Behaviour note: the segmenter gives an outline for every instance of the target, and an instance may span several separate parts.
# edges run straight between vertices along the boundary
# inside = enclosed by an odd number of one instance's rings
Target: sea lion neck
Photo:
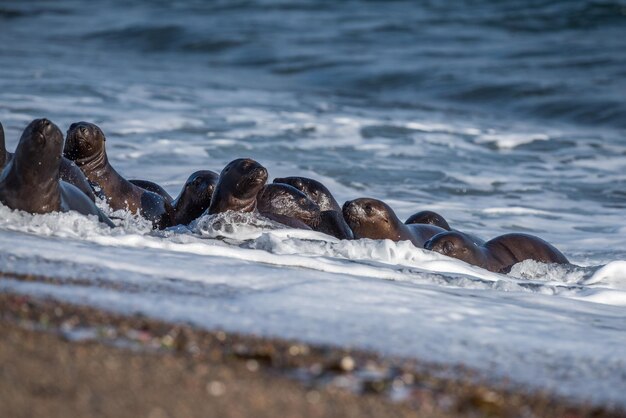
[[[93,155],[87,157],[79,158],[75,159],[74,161],[81,169],[87,177],[90,177],[90,174],[98,176],[108,169],[112,168],[109,163],[108,158],[106,151],[103,149]]]

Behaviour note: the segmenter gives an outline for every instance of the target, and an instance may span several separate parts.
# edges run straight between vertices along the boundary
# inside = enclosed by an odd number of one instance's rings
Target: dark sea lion
[[[63,157],[62,156],[60,167],[60,175],[62,180],[75,186],[85,193],[93,203],[95,201],[95,195],[90,185],[85,176],[82,172],[74,163]],[[5,139],[4,132],[1,122],[0,125],[0,170],[9,162],[13,155],[6,150],[5,145]]]
[[[405,224],[428,224],[437,226],[449,231],[451,230],[450,226],[443,216],[435,212],[431,211],[420,211],[410,216],[405,222]]]
[[[322,232],[340,239],[346,239],[351,240],[355,238],[353,232],[350,228],[343,217],[342,213],[332,210],[320,211],[320,223],[316,230]]]
[[[60,168],[60,175],[62,180],[75,186],[81,190],[91,201],[95,202],[95,194],[85,175],[79,167],[72,161],[62,156]]]
[[[158,194],[150,192],[132,184],[120,175],[109,163],[105,147],[105,136],[99,127],[94,124],[86,122],[79,122],[71,125],[68,131],[63,155],[77,164],[91,183],[96,187],[98,192],[102,195],[113,210],[128,210],[133,213],[138,214],[151,221],[155,227],[162,228],[170,226],[173,222],[173,210],[170,204]]]
[[[5,136],[4,129],[2,123],[0,123],[0,173],[7,163],[12,159],[12,154],[10,153],[6,150],[5,141]]]
[[[59,211],[65,212],[73,210],[86,215],[97,215],[100,221],[114,228],[114,225],[81,190],[70,184],[65,182],[60,179],[61,152],[63,147],[63,136],[59,128],[47,119],[36,119],[30,123],[24,131],[20,139],[15,153],[12,159],[5,168],[0,179],[0,201],[10,208],[21,210],[35,214],[41,214]]]
[[[188,224],[199,217],[209,208],[219,177],[218,173],[208,170],[201,170],[195,172],[190,175],[177,198],[172,203],[175,213],[175,223],[184,225]]]
[[[445,232],[445,229],[432,225],[417,224],[407,225],[403,224],[398,218],[392,209],[386,204],[379,200],[368,198],[360,198],[345,203],[343,207],[343,215],[348,225],[353,232],[356,239],[364,238],[377,239],[389,239],[393,241],[409,240],[417,247],[422,248],[425,242],[433,236],[441,232]]]
[[[341,212],[341,208],[332,194],[322,183],[316,180],[304,177],[287,177],[283,178],[275,178],[273,184],[287,184],[299,190],[319,206],[321,213],[321,221],[316,230],[322,232],[340,239],[354,239],[353,233],[345,221]]]
[[[281,224],[295,229],[312,230],[310,227],[303,222],[295,218],[289,217],[290,216],[281,215],[273,213],[262,213],[263,216],[269,219]]]
[[[549,263],[569,264],[568,260],[560,251],[550,244],[536,236],[519,233],[512,233],[499,236],[481,245],[476,245],[468,235],[456,231],[440,233],[434,236],[424,245],[426,249],[459,259],[473,265],[478,266],[493,272],[508,273],[514,264],[530,259],[540,262]]]
[[[321,211],[332,210],[339,212],[341,212],[341,207],[328,189],[320,182],[309,178],[301,177],[287,177],[283,178],[277,178],[273,180],[273,183],[287,184],[299,190],[318,205]]]
[[[247,158],[233,160],[221,171],[220,176],[212,196],[211,203],[208,210],[208,214],[215,214],[228,211],[249,212],[253,212],[256,208],[258,194],[267,181],[268,173],[266,169],[260,164],[252,159]]]
[[[153,182],[147,180],[131,179],[129,182],[143,189],[157,194],[164,198],[167,202],[172,203],[173,199],[169,193],[161,186]]]
[[[303,193],[290,185],[284,184],[268,184],[262,188],[257,197],[257,210],[263,215],[278,215],[283,217],[292,218],[302,222],[312,229],[316,230],[320,222],[320,209],[318,205],[310,199]]]

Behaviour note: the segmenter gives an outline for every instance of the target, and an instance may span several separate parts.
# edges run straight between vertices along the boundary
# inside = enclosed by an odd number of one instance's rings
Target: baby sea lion
[[[95,202],[95,195],[89,183],[80,169],[72,162],[65,158],[62,157],[60,167],[60,175],[62,180],[75,186],[85,193],[89,199]],[[0,122],[0,171],[12,159],[13,155],[6,150],[5,145],[5,137],[2,124]]]
[[[113,224],[83,192],[74,186],[60,179],[61,152],[63,147],[63,136],[59,128],[47,119],[36,119],[30,123],[24,131],[20,139],[14,156],[4,169],[0,178],[0,201],[10,208],[24,211],[35,214],[41,214],[59,211],[67,212],[73,210],[86,215],[97,215],[100,221],[114,228]]]
[[[353,239],[354,236],[352,231],[344,220],[340,207],[336,200],[328,189],[320,182],[313,179],[302,177],[287,177],[283,178],[275,178],[273,184],[287,184],[294,187],[303,193],[319,206],[321,212],[320,223],[316,230],[320,231],[340,239]]]
[[[195,172],[190,175],[177,198],[172,203],[175,213],[175,223],[184,225],[188,224],[199,217],[209,208],[219,177],[218,173],[208,170],[201,170]]]
[[[410,216],[405,222],[405,224],[428,224],[437,226],[449,231],[451,230],[450,226],[443,216],[435,212],[431,211],[420,211]]]
[[[535,236],[519,233],[512,233],[499,236],[481,245],[474,243],[469,235],[454,231],[441,233],[434,236],[424,245],[426,249],[459,259],[473,265],[478,266],[493,272],[508,273],[514,264],[530,259],[540,262],[566,264],[570,263],[566,257],[555,247],[543,240]]]
[[[129,182],[143,189],[157,194],[164,198],[167,202],[172,203],[173,199],[169,193],[161,186],[153,182],[147,180],[131,179]]]
[[[173,210],[170,204],[158,194],[148,191],[134,185],[121,176],[109,163],[105,147],[105,136],[99,127],[94,124],[86,122],[79,122],[71,125],[68,131],[63,155],[77,164],[91,183],[95,185],[113,210],[128,210],[133,213],[138,214],[151,221],[155,227],[162,228],[169,226],[173,223]]]
[[[249,212],[253,212],[256,208],[258,194],[267,181],[268,175],[267,171],[261,164],[251,159],[248,158],[244,159],[237,159],[230,162],[221,172],[210,203],[208,214],[215,214],[228,211]]]
[[[257,210],[263,215],[278,215],[282,217],[292,218],[302,222],[310,228],[316,230],[320,222],[320,209],[318,205],[310,199],[303,193],[290,185],[284,184],[268,184],[262,188],[257,197]],[[282,223],[280,220],[267,216]]]
[[[379,200],[368,198],[361,198],[344,203],[342,215],[353,232],[356,239],[364,238],[377,239],[389,239],[393,241],[409,240],[417,247],[422,248],[425,242],[433,236],[441,232],[445,232],[444,229],[433,225],[417,224],[406,225],[401,222],[391,208],[386,204]]]

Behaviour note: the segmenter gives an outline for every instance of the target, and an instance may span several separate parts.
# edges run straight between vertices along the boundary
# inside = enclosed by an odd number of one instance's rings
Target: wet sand
[[[607,407],[581,404],[542,393],[528,392],[501,382],[482,383],[473,372],[460,367],[449,368],[381,356],[363,351],[313,346],[297,342],[202,330],[182,324],[170,324],[138,316],[122,316],[84,307],[10,294],[0,294],[0,417],[57,417],[80,416],[113,417],[334,417],[345,416],[364,417],[409,416],[432,417],[490,416],[497,417],[610,417],[625,416],[624,411],[611,410]]]

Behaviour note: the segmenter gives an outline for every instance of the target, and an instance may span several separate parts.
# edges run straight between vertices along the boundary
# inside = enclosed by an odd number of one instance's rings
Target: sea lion
[[[8,207],[36,214],[40,214],[61,211],[65,212],[73,210],[86,215],[97,215],[100,221],[114,228],[113,223],[95,205],[83,192],[71,184],[62,181],[60,177],[61,153],[63,146],[63,136],[59,128],[47,119],[36,119],[29,124],[24,131],[19,141],[15,154],[3,171],[0,180],[0,201]]]
[[[129,182],[143,189],[157,194],[164,198],[167,202],[172,203],[173,199],[169,193],[161,186],[153,182],[147,180],[131,179]]]
[[[353,233],[345,221],[341,212],[341,208],[332,194],[322,183],[316,180],[304,177],[287,177],[283,178],[274,178],[273,184],[287,184],[294,187],[303,193],[319,206],[321,212],[320,223],[316,230],[322,232],[340,239],[354,239]]]
[[[75,186],[85,193],[93,203],[95,201],[95,195],[88,181],[82,172],[74,163],[63,157],[62,156],[60,167],[60,175],[62,180]],[[5,136],[2,124],[0,122],[0,171],[12,159],[13,155],[6,150],[5,145]]]
[[[348,225],[353,232],[356,239],[364,238],[377,239],[389,239],[393,241],[409,240],[417,247],[422,248],[425,242],[433,236],[441,232],[446,232],[443,228],[432,225],[416,224],[406,225],[401,222],[391,208],[386,204],[379,200],[368,198],[361,198],[344,203],[343,208],[343,215]]]
[[[4,129],[2,123],[0,123],[0,173],[4,167],[9,163],[12,158],[12,154],[7,151],[5,145],[5,136]]]
[[[200,170],[191,174],[184,185],[180,193],[172,203],[175,213],[175,224],[188,224],[199,217],[209,208],[219,177],[218,173],[208,170]]]
[[[426,249],[459,259],[473,265],[478,266],[493,272],[508,273],[513,265],[522,261],[529,259],[545,263],[569,264],[568,260],[560,251],[550,244],[536,236],[519,233],[512,233],[499,236],[481,245],[476,245],[469,236],[460,232],[454,231],[441,233],[434,236],[424,245]]]
[[[273,183],[287,184],[299,190],[318,205],[321,211],[332,210],[339,212],[342,210],[340,206],[329,190],[320,182],[313,179],[302,177],[286,177],[284,178],[274,178]]]
[[[431,211],[420,211],[410,216],[404,223],[408,225],[409,224],[428,224],[437,226],[449,231],[451,230],[450,226],[443,216],[435,212]]]
[[[138,214],[151,221],[154,226],[161,229],[170,226],[173,222],[173,210],[170,204],[158,194],[143,189],[134,185],[121,176],[109,163],[105,146],[106,139],[100,128],[94,124],[86,122],[78,122],[71,125],[68,131],[63,155],[77,164],[91,183],[97,187],[101,196],[105,198],[110,207],[114,210],[128,210],[133,213]]]
[[[210,203],[208,214],[215,214],[227,211],[252,212],[256,209],[257,200],[257,196],[259,192],[266,183],[268,176],[267,170],[259,163],[249,158],[232,160],[221,172]]]
[[[318,205],[310,199],[303,193],[290,185],[284,184],[268,184],[262,188],[257,197],[257,210],[263,215],[278,215],[283,217],[292,218],[302,222],[312,229],[316,230],[320,222],[320,209]],[[292,226],[293,224],[287,225]]]

